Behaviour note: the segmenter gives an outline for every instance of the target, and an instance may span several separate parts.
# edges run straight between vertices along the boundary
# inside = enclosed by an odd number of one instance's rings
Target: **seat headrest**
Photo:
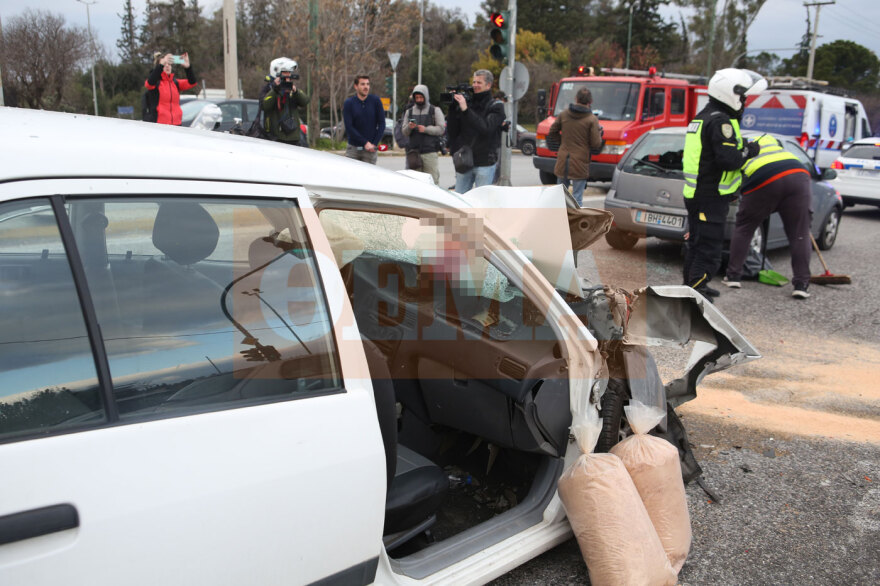
[[[219,228],[211,216],[200,204],[193,202],[163,202],[159,207],[153,226],[152,241],[155,247],[171,259],[182,265],[189,265],[207,258],[216,248],[219,238]]]

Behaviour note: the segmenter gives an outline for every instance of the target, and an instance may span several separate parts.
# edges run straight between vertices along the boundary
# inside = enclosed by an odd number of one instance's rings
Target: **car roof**
[[[685,134],[687,130],[687,126],[678,126],[674,127],[665,127],[654,129],[645,134],[650,134],[654,135],[658,134],[675,135],[681,135]],[[790,137],[785,136],[772,133],[749,130],[742,130],[741,132],[744,137],[756,137],[768,134],[781,141],[784,140],[790,140]]]
[[[77,178],[89,177],[203,180],[301,185],[320,193],[328,191],[375,193],[403,196],[415,205],[430,209],[440,207],[464,208],[473,207],[459,195],[399,173],[334,154],[247,137],[144,122],[84,115],[5,107],[0,109],[0,126],[4,129],[0,155],[0,183],[28,179]]]
[[[880,146],[880,137],[874,136],[876,137],[866,137],[854,140],[849,145],[871,145]]]

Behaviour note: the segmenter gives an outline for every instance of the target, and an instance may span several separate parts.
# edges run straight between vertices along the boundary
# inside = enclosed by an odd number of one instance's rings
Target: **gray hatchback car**
[[[604,203],[604,208],[614,214],[614,224],[605,237],[610,246],[619,249],[630,249],[641,239],[649,236],[683,242],[688,229],[683,194],[682,158],[686,127],[658,128],[642,136],[621,160],[614,172],[612,182]],[[813,213],[811,230],[821,250],[831,249],[836,239],[843,207],[841,196],[825,181],[835,178],[836,172],[831,168],[820,175],[810,158],[796,143],[783,137],[778,137],[788,151],[796,155],[812,175]],[[767,249],[781,248],[788,244],[780,216],[774,213],[770,219]],[[737,207],[735,202],[730,208],[725,231],[725,251],[732,235]],[[763,227],[755,231],[751,244],[752,249],[760,251],[765,234]],[[744,132],[744,137],[756,137],[760,134]]]

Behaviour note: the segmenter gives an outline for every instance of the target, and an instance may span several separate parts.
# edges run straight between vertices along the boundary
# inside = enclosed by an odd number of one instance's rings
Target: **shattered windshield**
[[[636,116],[639,93],[639,84],[628,82],[607,82],[585,81],[581,82],[567,81],[560,85],[554,112],[555,117],[575,101],[575,96],[581,88],[586,87],[592,92],[592,112],[601,120],[634,120]]]
[[[341,267],[365,253],[396,262],[420,267],[421,271],[454,278],[460,288],[474,295],[501,302],[508,302],[518,294],[518,290],[510,285],[508,279],[483,256],[482,225],[462,226],[463,222],[473,224],[480,223],[475,219],[452,219],[414,218],[388,214],[326,210],[319,216]]]

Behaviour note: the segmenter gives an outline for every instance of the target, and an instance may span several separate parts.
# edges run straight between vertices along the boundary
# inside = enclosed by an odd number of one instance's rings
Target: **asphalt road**
[[[694,539],[689,558],[679,576],[680,584],[880,584],[880,273],[876,256],[880,246],[880,209],[859,206],[845,210],[838,242],[824,256],[832,272],[851,275],[853,285],[832,287],[811,286],[812,298],[802,302],[790,298],[791,286],[778,288],[747,281],[740,291],[724,290],[716,305],[764,355],[762,359],[704,379],[697,399],[679,409],[708,484],[721,502],[714,502],[693,482],[687,490]],[[639,243],[632,251],[620,252],[600,242],[579,258],[582,275],[634,289],[647,283],[680,284],[680,245],[651,239]],[[493,582],[494,586],[587,584],[587,571],[575,541],[571,540]],[[774,268],[791,278],[788,250],[770,252]],[[811,272],[821,274],[822,268],[814,254]],[[595,196],[584,203],[601,208],[601,198]]]

